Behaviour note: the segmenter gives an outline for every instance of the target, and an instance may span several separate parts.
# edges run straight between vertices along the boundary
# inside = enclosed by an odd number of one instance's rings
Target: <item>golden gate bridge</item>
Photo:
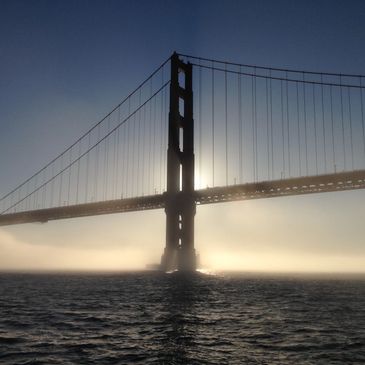
[[[0,199],[0,226],[153,209],[166,209],[166,245],[161,261],[161,269],[196,270],[196,257],[194,243],[194,219],[197,205],[242,200],[360,189],[365,188],[365,170],[364,75],[357,75],[285,69],[242,64],[174,53],[115,108],[60,154],[37,172]]]

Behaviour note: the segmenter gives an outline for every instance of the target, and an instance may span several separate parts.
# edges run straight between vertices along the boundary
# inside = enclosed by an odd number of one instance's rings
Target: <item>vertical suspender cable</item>
[[[215,134],[214,125],[215,121],[214,120],[214,82],[214,63],[212,60],[212,76],[211,74],[212,80],[212,185],[214,188],[214,155],[215,151],[214,140],[215,140],[214,135]]]
[[[72,159],[72,146],[69,152],[69,164],[68,173],[69,171],[68,178],[68,183],[67,200],[67,204],[70,205],[70,197],[71,181],[71,177],[72,165],[71,167]]]
[[[128,126],[124,125],[121,127],[122,135],[122,144],[121,149],[122,154],[121,159],[122,157],[121,176],[121,198],[125,198],[126,196],[126,171],[125,167],[126,163],[126,127]],[[127,123],[128,125],[128,120]]]
[[[254,176],[256,183],[258,180],[258,146],[257,148],[258,142],[258,128],[257,109],[257,82],[256,73],[257,71],[255,66],[254,68],[254,117],[254,122],[255,128],[254,132],[255,142],[254,147],[255,145],[255,156],[254,160],[255,164],[255,178]]]
[[[141,195],[143,196],[145,193],[145,188],[147,176],[146,171],[145,153],[146,151],[146,131],[145,133],[146,125],[146,110],[148,106],[149,105],[145,105],[141,111],[142,111],[141,120]],[[123,173],[125,172],[123,169]]]
[[[95,190],[94,197],[94,201],[97,201],[98,199],[98,191],[99,167],[99,153],[100,149],[99,146],[99,142],[96,147],[95,167],[95,181],[94,192]],[[100,139],[100,123],[97,129],[97,141],[101,140]],[[88,184],[88,172],[86,174],[86,184]],[[90,146],[90,133],[89,135],[89,148]],[[85,198],[85,203],[87,200],[87,198]],[[89,155],[90,154],[87,154],[87,159]],[[87,167],[87,171],[88,171],[88,167]],[[88,166],[88,162],[87,165]]]
[[[129,182],[129,196],[132,197],[134,196],[134,190],[135,186],[134,181],[134,170],[135,166],[134,161],[134,147],[135,139],[134,135],[135,127],[135,113],[132,114],[129,119],[130,125],[129,134],[130,132],[129,141],[130,146],[129,153],[129,170],[128,174]]]
[[[108,164],[108,137],[106,140],[105,138],[103,142],[104,146],[104,152],[103,171],[103,184],[101,193],[104,201],[105,200],[107,199],[106,193],[107,191],[107,182]],[[109,127],[107,130],[107,134],[109,129]]]
[[[88,196],[89,184],[89,167],[90,159],[90,155],[89,152],[86,156],[86,170],[85,193],[85,203],[87,203]],[[91,143],[91,138],[89,133],[88,140],[88,149],[90,149]]]
[[[106,200],[106,186],[107,162],[107,139],[106,139],[103,141],[104,147],[103,172],[103,179],[101,195],[103,200]],[[107,128],[107,134],[109,131],[109,125]],[[109,117],[108,120],[109,122]]]
[[[53,205],[54,197],[54,167],[55,163],[56,162],[52,163],[52,169],[51,174],[52,178],[51,185],[50,202],[50,207],[54,206]],[[27,190],[28,188],[28,183],[27,185]],[[28,196],[28,193],[27,194]]]
[[[28,180],[26,184],[26,196],[30,195],[29,194],[29,185],[30,181]],[[25,203],[26,209],[30,209],[28,208],[29,206],[29,200],[31,199],[27,198],[26,199],[26,205]],[[12,204],[12,194],[11,196],[11,206]],[[52,206],[53,204],[53,200],[52,201]],[[54,176],[54,174],[51,175]],[[54,180],[53,178],[52,181]],[[53,194],[52,197],[53,198]]]
[[[155,97],[153,101],[154,102],[153,109],[153,123],[152,127],[153,131],[153,135],[152,158],[152,162],[151,166],[152,170],[152,187],[154,193],[156,188],[155,183],[155,163],[156,141],[156,104],[157,98]]]
[[[326,137],[325,120],[324,101],[324,92],[323,87],[324,89],[323,82],[323,74],[321,74],[321,99],[322,119],[322,126],[323,142],[323,146],[324,166],[324,171],[326,174],[327,170],[327,166],[326,147]]]
[[[81,147],[81,140],[79,143],[78,153],[77,170],[77,175],[76,192],[76,204],[78,204],[79,200],[78,196],[79,192],[80,174],[80,165]]]
[[[132,120],[133,125],[133,129],[132,146],[132,152],[131,156],[132,166],[132,171],[131,175],[132,177],[132,181],[131,192],[132,196],[136,196],[138,194],[135,191],[137,187],[137,181],[135,180],[136,176],[136,164],[135,160],[136,156],[136,121],[137,115],[135,112],[133,115],[133,122]],[[155,101],[157,101],[157,97],[155,97]]]
[[[308,162],[308,150],[307,131],[307,123],[306,104],[306,88],[305,77],[305,73],[303,72],[303,89],[304,107],[304,118],[305,136],[305,148],[306,166],[306,173],[307,177],[309,173]]]
[[[269,84],[270,94],[270,129],[271,149],[271,179],[274,179],[274,150],[273,127],[273,120],[272,101],[272,86],[271,69],[269,72],[270,80]]]
[[[169,94],[166,90],[165,92],[165,109],[164,113],[165,117],[164,139],[164,144],[167,148],[168,141],[167,143],[168,137],[168,126],[169,120],[168,115],[169,95]],[[167,158],[164,158],[164,172],[165,180],[164,178],[165,184],[165,192],[167,189]]]
[[[227,64],[225,64],[225,150],[226,178],[226,185],[228,185],[228,120],[227,101],[228,103],[227,96]]]
[[[283,80],[281,80],[280,83],[280,90],[281,110],[281,120],[282,140],[282,157],[283,169],[281,174],[281,178],[284,178],[285,176],[286,167],[285,160],[285,140],[284,121],[284,115],[283,96]]]
[[[255,130],[254,119],[255,121],[254,114],[255,111],[254,106],[254,77],[252,74],[251,79],[251,113],[252,141],[252,171],[253,175],[252,179],[253,183],[256,179],[255,180],[256,175],[255,166],[256,168],[255,157]]]
[[[287,127],[287,142],[288,162],[288,169],[289,177],[291,177],[291,157],[290,138],[290,130],[289,111],[289,106],[288,81],[286,81],[286,107]],[[286,79],[288,79],[288,74],[286,71]]]
[[[314,129],[314,133],[315,151],[315,161],[316,173],[318,176],[318,157],[317,138],[317,134],[316,111],[315,92],[315,86],[316,85],[312,84],[313,88],[312,91],[313,109],[313,115]]]
[[[344,166],[344,170],[346,170],[346,151],[345,138],[344,119],[343,100],[343,93],[342,80],[342,76],[340,74],[340,95],[341,113],[341,118],[342,136],[342,142],[343,152]]]
[[[198,87],[199,85],[198,100],[198,109],[199,117],[198,121],[199,139],[199,145],[198,149],[199,159],[199,173],[200,185],[202,181],[202,69],[203,68],[199,67],[199,82]],[[200,189],[204,186],[199,186]],[[199,59],[199,66],[201,62]]]
[[[241,78],[242,78],[240,74],[237,75],[238,79],[238,116],[239,114],[238,123],[239,131],[238,136],[239,156],[239,183],[243,184],[242,175],[242,91]],[[241,65],[239,71],[240,73],[241,71]]]
[[[46,206],[45,202],[47,189],[46,178],[46,169],[44,169],[43,172],[43,176],[42,183],[43,187],[42,196],[42,208],[46,208]],[[19,193],[18,201],[20,201],[20,195]],[[20,187],[19,191],[20,193],[20,189],[21,189]]]
[[[111,199],[115,199],[116,178],[116,145],[117,131],[114,131],[113,134],[113,150],[112,175],[111,194]]]
[[[34,182],[34,189],[32,189],[36,192],[33,193],[33,209],[34,209],[38,208],[36,207],[37,203],[37,191],[35,191],[37,188],[38,173],[35,177]],[[13,197],[13,194],[12,195]]]
[[[353,132],[352,119],[351,100],[350,92],[350,88],[348,86],[348,99],[349,117],[350,136],[351,148],[351,165],[352,171],[354,168],[354,155],[353,136]]]
[[[363,145],[364,153],[364,158],[365,156],[365,126],[364,115],[363,98],[362,80],[362,79],[361,75],[359,79],[360,83],[360,96],[361,114],[362,132]]]
[[[330,85],[330,105],[331,121],[331,125],[332,143],[332,158],[334,170],[334,172],[336,172],[336,168],[335,153],[335,144],[334,131],[334,127],[333,108],[333,100],[332,85]]]
[[[10,205],[12,208],[13,204],[13,194],[11,194],[10,197]]]
[[[150,99],[149,103],[149,109],[148,128],[148,193],[150,194],[152,185],[151,180],[152,176],[151,171],[151,159],[152,137],[151,139],[152,131],[152,102]],[[151,77],[150,86],[150,98],[152,97],[152,91],[153,87],[152,83],[152,79]]]
[[[125,155],[126,161],[125,180],[125,197],[128,198],[129,196],[129,175],[130,155],[129,156],[130,149],[130,120],[129,118],[126,124],[126,142],[125,140],[126,148],[126,157]],[[130,101],[129,99],[128,114],[128,118],[130,115]]]
[[[115,166],[116,172],[116,180],[115,195],[115,199],[119,199],[120,198],[119,189],[119,164],[120,146],[120,126],[117,130],[117,145],[116,164],[116,168]],[[118,109],[118,125],[120,122],[120,106]]]
[[[106,154],[105,159],[105,183],[104,190],[105,188],[104,195],[104,200],[107,200],[108,198],[108,188],[109,178],[108,180],[109,174],[109,137],[105,139],[105,150]],[[111,132],[110,131],[110,116],[108,117],[107,128],[107,133]]]
[[[266,111],[266,135],[267,139],[266,143],[267,153],[267,179],[270,180],[270,155],[269,148],[270,144],[269,137],[269,106],[268,87],[268,78],[266,78],[265,81],[265,91]]]
[[[137,138],[137,176],[136,187],[137,195],[140,195],[140,189],[139,191],[140,185],[139,187],[140,177],[140,139],[141,119],[141,115],[142,111],[140,109],[138,112],[138,122],[137,131],[138,129]],[[139,92],[139,105],[141,105],[141,89]]]
[[[21,193],[22,187],[21,185],[18,190],[18,201],[22,200],[21,199],[21,195],[22,197]],[[22,210],[23,203],[22,201],[19,207],[20,210]],[[4,207],[3,203],[2,205],[2,208]],[[47,170],[44,170],[44,174],[46,171]],[[44,180],[45,183],[46,179],[46,177]],[[2,211],[4,209],[0,210]]]
[[[60,175],[60,179],[59,194],[59,198],[58,205],[61,206],[62,196],[62,192],[63,176],[63,171]],[[60,166],[60,171],[64,170],[63,169],[63,155],[62,153],[60,160],[61,168]]]
[[[159,96],[160,100],[159,101],[159,112],[157,124],[158,124],[158,131],[157,135],[158,143],[157,147],[158,151],[158,171],[159,169],[158,178],[158,192],[162,194],[162,118],[163,100],[163,96],[162,91]],[[162,78],[162,86],[163,84],[163,76]],[[137,180],[138,182],[138,178],[137,176]]]
[[[301,164],[302,166],[301,159],[301,145],[300,126],[300,115],[299,92],[299,85],[297,80],[296,83],[296,99],[297,119],[297,130],[298,148],[299,176],[302,176],[302,171]]]

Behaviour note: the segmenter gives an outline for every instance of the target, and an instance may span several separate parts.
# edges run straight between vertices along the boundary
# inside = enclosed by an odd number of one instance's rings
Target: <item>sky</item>
[[[205,57],[266,66],[334,72],[365,74],[364,26],[365,6],[363,1],[186,1],[32,1],[2,0],[0,18],[0,196],[4,194],[38,170],[102,117],[142,81],[174,51]],[[198,208],[196,218],[196,248],[200,255],[203,266],[213,269],[230,269],[246,271],[270,271],[365,272],[365,250],[362,202],[365,198],[365,192],[353,191],[211,205]],[[0,228],[0,270],[124,270],[142,268],[148,263],[159,261],[164,246],[165,218],[163,211],[149,211],[58,221],[45,224],[31,224]]]

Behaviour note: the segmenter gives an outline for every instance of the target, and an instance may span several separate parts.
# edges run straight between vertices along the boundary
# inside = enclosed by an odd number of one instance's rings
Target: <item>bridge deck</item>
[[[0,226],[35,222],[46,223],[47,221],[71,218],[84,217],[98,215],[136,211],[164,208],[164,199],[162,194],[156,195],[125,199],[112,200],[108,201],[82,204],[35,210],[0,215]]]
[[[196,200],[198,204],[206,204],[239,200],[244,200],[286,196],[329,192],[350,190],[365,189],[365,170],[358,170],[356,171],[314,176],[269,181],[222,187],[209,188],[196,191],[197,196]]]
[[[196,201],[198,205],[233,201],[307,194],[350,190],[361,189],[365,189],[365,169],[356,171],[314,176],[244,184],[225,187],[218,187],[202,189],[195,192],[196,196]],[[133,198],[66,206],[13,213],[0,215],[0,226],[37,222],[43,223],[52,220],[107,214],[126,212],[164,208],[165,197],[164,193],[156,195]]]

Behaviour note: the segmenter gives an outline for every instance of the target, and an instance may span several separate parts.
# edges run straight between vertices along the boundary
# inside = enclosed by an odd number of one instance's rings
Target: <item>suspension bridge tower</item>
[[[194,219],[196,211],[196,204],[194,194],[194,131],[192,77],[192,65],[179,59],[178,54],[174,53],[171,58],[171,73],[169,119],[167,161],[167,190],[165,194],[166,234],[166,245],[161,260],[161,269],[166,271],[170,270],[191,271],[196,270],[196,255],[194,247]]]

